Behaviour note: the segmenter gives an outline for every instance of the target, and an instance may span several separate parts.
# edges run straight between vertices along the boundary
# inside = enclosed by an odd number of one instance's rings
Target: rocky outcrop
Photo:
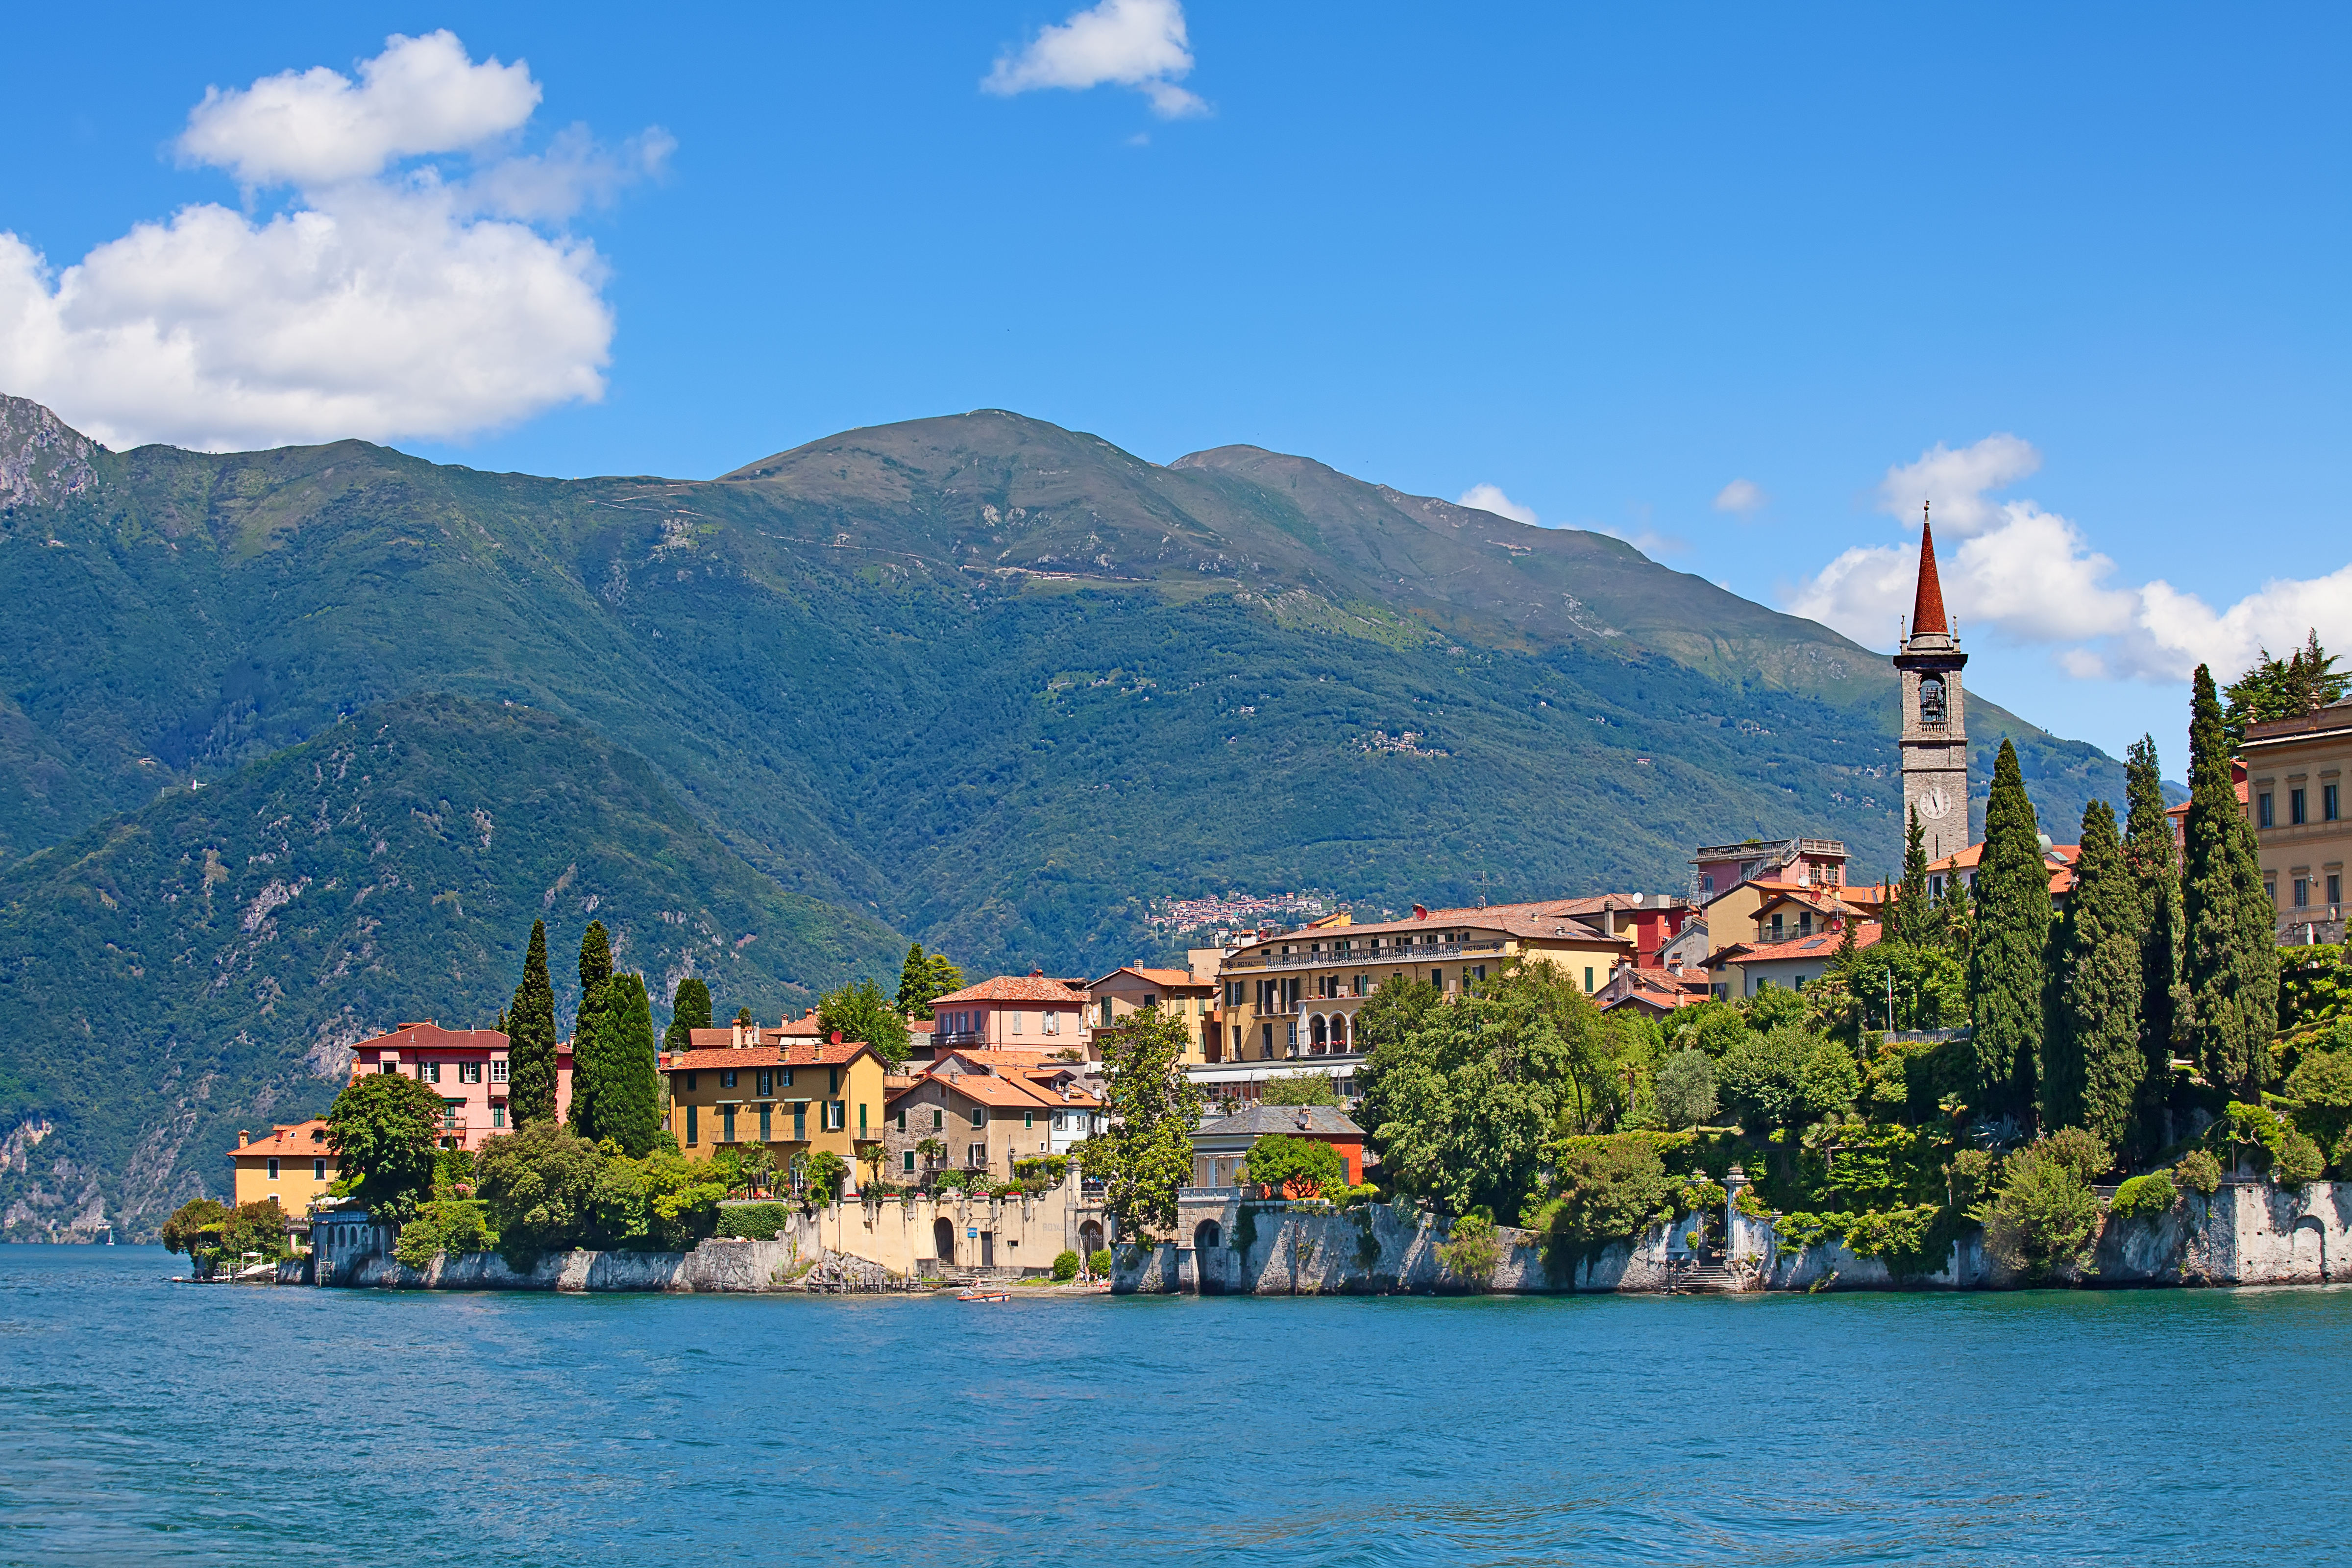
[[[0,509],[54,506],[95,486],[98,478],[89,459],[104,449],[65,425],[47,407],[23,398],[0,395]]]

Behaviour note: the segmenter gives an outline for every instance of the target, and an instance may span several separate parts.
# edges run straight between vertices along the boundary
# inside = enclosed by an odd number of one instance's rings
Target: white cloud
[[[1181,0],[1102,0],[1093,7],[1074,13],[1061,24],[1045,26],[1021,52],[1002,54],[982,85],[984,90],[1005,97],[1040,89],[1086,89],[1109,82],[1143,91],[1160,118],[1172,119],[1209,112],[1208,103],[1177,84],[1193,67]]]
[[[1490,512],[1525,524],[1540,526],[1538,517],[1534,509],[1514,501],[1498,487],[1490,483],[1478,483],[1458,497],[1456,504]]]
[[[1769,496],[1754,482],[1744,478],[1736,478],[1723,488],[1712,503],[1715,510],[1743,515],[1755,512],[1769,504]]]
[[[421,38],[394,37],[351,79],[323,68],[205,93],[178,146],[184,156],[226,169],[250,186],[294,185],[284,210],[258,217],[203,203],[133,228],[59,271],[19,236],[0,233],[0,389],[38,399],[110,446],[163,440],[215,449],[344,437],[457,437],[519,420],[562,402],[601,398],[614,326],[602,259],[588,241],[542,228],[659,169],[675,142],[655,129],[609,152],[575,126],[530,156],[498,150],[525,126],[541,93],[524,64],[471,63],[458,40],[445,31]],[[457,174],[410,160],[471,152],[476,158]]]
[[[1938,445],[1915,463],[1890,468],[1879,490],[1883,509],[1911,520],[1920,499],[1932,500],[1945,601],[1963,629],[1980,627],[2010,644],[2050,646],[2056,667],[2075,679],[2182,679],[2201,661],[2228,679],[2252,663],[2260,647],[2294,647],[2314,627],[2325,643],[2352,645],[2352,566],[2313,580],[2279,579],[2218,613],[2196,595],[2158,580],[2137,587],[2115,584],[2116,563],[2094,548],[2079,525],[2027,500],[1998,500],[1985,495],[2037,471],[2042,457],[2029,443],[2002,434],[1956,451]],[[1851,547],[1787,595],[1788,607],[1874,646],[1888,646],[1916,589],[1917,545]]]

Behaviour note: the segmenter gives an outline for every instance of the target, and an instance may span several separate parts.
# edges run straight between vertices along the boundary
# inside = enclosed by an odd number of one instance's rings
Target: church
[[[1900,750],[1905,831],[1915,814],[1922,828],[1927,856],[1931,867],[1959,855],[1971,846],[1966,713],[1961,673],[1967,660],[1943,601],[1931,527],[1923,511],[1923,533],[1914,607],[1894,658],[1902,684]]]

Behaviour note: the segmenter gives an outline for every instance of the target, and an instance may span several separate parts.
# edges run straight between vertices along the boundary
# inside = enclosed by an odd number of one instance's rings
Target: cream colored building
[[[2246,810],[2255,830],[2263,877],[2279,913],[2280,939],[2286,942],[2343,940],[2346,861],[2352,858],[2352,799],[2347,799],[2347,769],[2352,769],[2352,698],[2306,716],[2250,724],[2240,752],[2246,772]]]
[[[1222,950],[1209,949],[1195,952],[1210,961],[1205,970],[1125,966],[1087,984],[1088,1019],[1095,1035],[1118,1026],[1139,1009],[1154,1008],[1183,1022],[1188,1037],[1187,1063],[1204,1061],[1205,1037],[1218,1017],[1218,966],[1224,955]],[[1098,1041],[1089,1050],[1094,1059],[1103,1059]]]

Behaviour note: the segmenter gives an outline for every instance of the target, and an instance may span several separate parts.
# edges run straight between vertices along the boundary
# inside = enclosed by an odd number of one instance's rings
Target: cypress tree
[[[2190,735],[2190,805],[2186,825],[2181,900],[2185,928],[2182,952],[2188,1043],[2208,1082],[2252,1101],[2268,1077],[2268,1047],[2275,1018],[2276,970],[2274,912],[2261,883],[2252,829],[2236,797],[2222,711],[2210,669],[2201,664],[2194,676]]]
[[[528,950],[525,973],[509,1010],[509,1104],[511,1124],[516,1128],[556,1120],[557,1039],[544,922],[535,921]]]
[[[572,1039],[573,1074],[568,1123],[581,1135],[593,1141],[602,1136],[598,1098],[611,1078],[603,1027],[606,989],[614,975],[608,933],[600,921],[592,921],[583,934],[577,965],[582,992]]]
[[[925,994],[929,970],[923,948],[918,942],[910,945],[904,963],[895,999],[897,1007],[901,1014],[913,1016],[927,1007],[929,998]]]
[[[672,1005],[673,1017],[664,1036],[663,1049],[674,1051],[691,1047],[690,1029],[712,1027],[712,1002],[707,984],[697,977],[688,976],[679,981],[675,991]]]
[[[1928,891],[1927,861],[1924,846],[1924,830],[1915,807],[1909,815],[1902,877],[1889,917],[1885,936],[1893,942],[1914,945],[1925,944],[1930,938],[1934,917]]]
[[[2146,1067],[2140,1035],[2144,920],[2142,895],[2124,857],[2112,807],[2105,801],[2095,800],[2084,808],[2076,885],[2063,921],[2064,938],[2042,1100],[2045,1127],[2084,1126],[2111,1147],[2121,1145],[2132,1127],[2135,1104]]]
[[[2129,750],[2126,765],[2127,820],[2124,851],[2126,862],[2140,895],[2142,916],[2142,968],[2141,1040],[2143,1064],[2135,1151],[2147,1157],[2172,1142],[2165,1116],[2173,1079],[2171,1065],[2180,1028],[2179,958],[2182,927],[2179,853],[2164,802],[2158,754],[2152,737],[2146,735]]]
[[[596,993],[613,975],[612,956],[608,934],[601,921],[592,921],[583,934],[579,959],[579,978],[583,1000]]]
[[[604,988],[605,1004],[599,1017],[604,1077],[596,1097],[597,1138],[614,1138],[630,1158],[642,1158],[651,1151],[660,1131],[659,1081],[648,994],[640,974],[616,974]]]
[[[1986,817],[1987,833],[1974,885],[1975,918],[1969,981],[1980,1100],[1987,1111],[2029,1116],[2035,1103],[2034,1082],[2042,1047],[2051,910],[2048,869],[2042,855],[2035,816],[2024,788],[2014,745],[2005,738],[1997,758]]]

